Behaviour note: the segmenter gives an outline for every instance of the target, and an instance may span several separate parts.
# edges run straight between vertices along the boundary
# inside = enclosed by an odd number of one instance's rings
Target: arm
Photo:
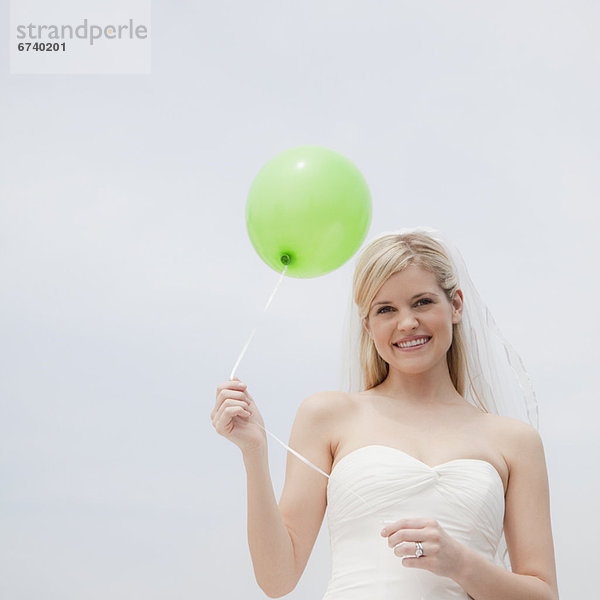
[[[275,497],[268,464],[268,454],[266,443],[264,448],[243,453],[247,477],[247,503],[248,517],[247,524],[248,540],[256,581],[268,597],[275,598],[285,594],[279,592],[285,589],[295,570],[292,544],[289,534],[281,518]]]
[[[423,518],[403,519],[382,530],[381,535],[389,538],[388,543],[396,555],[402,557],[403,566],[426,569],[438,575],[452,578],[475,600],[558,600],[558,596],[550,518],[548,483],[543,449],[540,437],[532,427],[511,419],[502,420],[504,430],[502,446],[510,449],[504,456],[510,469],[506,495],[504,529],[513,572],[507,571],[447,534],[437,521]],[[427,549],[424,556],[415,558],[415,540],[420,540]]]
[[[243,453],[247,475],[248,499],[248,539],[256,579],[260,587],[269,597],[276,598],[287,594],[294,589],[304,570],[321,526],[326,506],[327,479],[303,463],[296,457],[288,453],[285,481],[279,505],[276,502],[268,466],[267,446]],[[303,401],[298,410],[288,445],[326,472],[330,471],[332,463],[330,437],[333,409],[337,395],[331,392],[311,395]]]
[[[509,465],[509,480],[506,497],[504,530],[512,568],[512,573],[490,562],[476,552],[463,546],[461,550],[462,558],[458,575],[453,577],[474,600],[558,600],[558,593],[550,516],[549,496],[547,472],[542,442],[537,431],[527,425],[511,421],[508,445],[510,449],[506,457]]]

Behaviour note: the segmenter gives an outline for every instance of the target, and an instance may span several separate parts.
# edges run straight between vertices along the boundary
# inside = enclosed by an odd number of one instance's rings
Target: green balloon
[[[269,161],[259,172],[251,184],[246,203],[246,224],[252,244],[265,263],[279,273],[288,265],[286,274],[298,278],[316,277],[332,271],[342,265],[357,251],[365,237],[371,221],[371,201],[368,187],[362,174],[349,159],[335,151],[317,146],[301,146],[284,151]]]

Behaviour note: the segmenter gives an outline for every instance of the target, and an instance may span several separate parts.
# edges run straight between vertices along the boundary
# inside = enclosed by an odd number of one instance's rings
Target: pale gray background
[[[598,542],[598,352],[597,203],[599,188],[599,4],[591,1],[425,2],[260,1],[153,3],[152,76],[8,76],[8,43],[1,43],[0,240],[0,597],[7,600],[264,598],[253,577],[246,536],[245,476],[240,451],[213,431],[209,417],[216,384],[228,374],[277,279],[252,250],[245,228],[243,203],[251,180],[265,161],[286,148],[307,143],[328,146],[346,154],[361,168],[373,192],[374,212],[369,238],[388,229],[424,224],[442,229],[457,242],[500,327],[523,357],[538,394],[551,484],[553,525],[562,598],[592,597]],[[307,394],[338,386],[340,334],[354,261],[333,273],[313,280],[285,280],[240,369],[270,429],[287,441],[297,406]],[[330,573],[326,521],[306,570],[291,599],[321,599]],[[283,484],[286,451],[270,440],[271,471],[278,498]]]

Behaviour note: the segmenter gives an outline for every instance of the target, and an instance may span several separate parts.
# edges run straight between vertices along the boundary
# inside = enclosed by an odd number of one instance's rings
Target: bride
[[[328,391],[310,395],[299,406],[290,437],[290,446],[328,475],[328,479],[288,454],[285,483],[278,505],[270,477],[264,422],[246,384],[236,378],[219,384],[211,417],[215,430],[241,448],[247,475],[248,540],[257,583],[269,597],[282,597],[293,590],[303,573],[327,509],[332,553],[332,574],[323,600],[409,599],[554,600],[558,598],[549,504],[548,482],[542,440],[534,427],[507,415],[510,404],[495,379],[505,381],[504,372],[487,373],[475,359],[481,355],[491,316],[477,323],[475,312],[482,309],[467,290],[444,242],[425,229],[380,236],[364,249],[356,264],[353,292],[360,328],[357,356],[360,361],[361,389],[354,393]],[[507,548],[509,561],[502,562],[502,544]]]

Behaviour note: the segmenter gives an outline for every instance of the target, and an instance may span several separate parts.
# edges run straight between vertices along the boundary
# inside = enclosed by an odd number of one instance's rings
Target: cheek
[[[440,326],[447,325],[452,325],[452,311],[451,307],[445,307],[437,312],[436,311],[435,318],[437,322],[438,322]]]
[[[373,338],[389,335],[391,331],[396,327],[391,319],[379,319],[379,320],[371,324],[371,333]]]
[[[432,330],[437,330],[441,334],[447,336],[452,337],[453,331],[453,326],[452,322],[451,315],[444,312],[443,314],[438,314],[430,323]]]
[[[378,351],[387,347],[387,343],[389,339],[392,334],[390,326],[383,323],[378,323],[375,325],[372,324],[371,329],[371,339],[373,343]]]

